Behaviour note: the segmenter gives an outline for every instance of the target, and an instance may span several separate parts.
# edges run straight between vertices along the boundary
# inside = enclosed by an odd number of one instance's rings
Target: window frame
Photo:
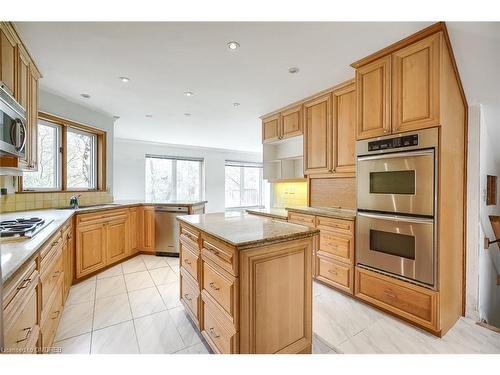
[[[229,167],[239,167],[240,171],[240,205],[236,206],[226,206],[226,195],[225,198],[225,210],[237,210],[253,208],[260,208],[264,207],[263,201],[264,199],[264,191],[263,168],[263,163],[255,162],[250,162],[230,160],[226,160],[224,168]],[[245,185],[244,168],[259,168],[259,179],[260,183],[259,196],[259,201],[257,205],[241,205],[243,194],[244,196]],[[224,178],[224,188],[226,185],[226,178]],[[226,193],[225,187],[223,192]]]
[[[38,130],[38,123],[42,122],[51,124],[55,126],[59,126],[59,161],[57,170],[59,189],[25,189],[23,185],[23,176],[18,177],[18,189],[17,193],[68,192],[98,192],[107,191],[106,171],[107,159],[106,146],[107,132],[81,123],[44,112],[39,111],[38,115],[37,132]],[[95,135],[95,159],[94,168],[95,188],[88,189],[84,188],[68,188],[67,183],[67,137],[68,129],[86,134]]]
[[[177,160],[185,161],[200,162],[200,174],[199,178],[200,186],[200,195],[198,199],[201,201],[205,198],[205,162],[204,158],[200,157],[194,157],[176,156],[168,155],[146,154],[144,159],[146,167],[147,159],[163,159],[172,160],[172,200],[177,200]],[[146,200],[148,199],[146,186],[147,185],[145,180],[145,196]],[[146,173],[145,178],[146,180]]]
[[[65,164],[66,174],[66,188],[72,191],[93,191],[97,189],[97,176],[98,162],[99,156],[97,151],[98,139],[98,135],[94,132],[90,132],[70,125],[66,129],[66,134],[65,138],[66,142],[66,160]],[[67,158],[67,137],[70,132],[84,135],[89,136],[94,138],[92,154],[92,167],[91,176],[93,188],[80,188],[74,187],[68,188],[67,171],[67,167],[68,163]]]

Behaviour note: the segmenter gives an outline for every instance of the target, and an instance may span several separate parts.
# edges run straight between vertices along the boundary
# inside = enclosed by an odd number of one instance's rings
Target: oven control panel
[[[405,136],[386,139],[368,142],[368,151],[375,151],[392,149],[404,147],[417,146],[418,144],[418,134],[414,134]]]

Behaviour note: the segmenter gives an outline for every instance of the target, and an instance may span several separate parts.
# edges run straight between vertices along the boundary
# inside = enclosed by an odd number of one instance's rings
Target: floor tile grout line
[[[95,309],[97,297],[97,276],[95,282],[94,299],[93,303],[94,302],[92,318],[91,334],[90,338],[89,353],[90,355],[92,352],[92,346],[94,327],[94,323]]]

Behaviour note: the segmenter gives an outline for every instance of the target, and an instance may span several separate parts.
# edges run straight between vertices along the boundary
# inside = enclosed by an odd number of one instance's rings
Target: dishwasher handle
[[[183,207],[165,206],[155,206],[155,212],[171,212],[188,213],[188,207]]]

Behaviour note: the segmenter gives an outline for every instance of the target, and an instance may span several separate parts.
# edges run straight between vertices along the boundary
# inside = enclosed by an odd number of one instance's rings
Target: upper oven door
[[[434,149],[383,154],[358,157],[357,165],[358,187],[358,208],[363,210],[433,216],[434,212],[435,164]]]
[[[434,261],[435,257],[434,248],[434,220],[429,218],[419,218],[358,212],[356,226],[356,251],[357,263],[434,286]]]

